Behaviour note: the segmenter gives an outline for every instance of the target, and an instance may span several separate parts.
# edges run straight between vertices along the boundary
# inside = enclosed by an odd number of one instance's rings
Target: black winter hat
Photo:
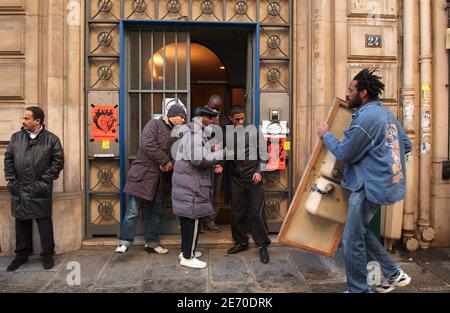
[[[167,117],[170,118],[178,116],[186,116],[186,112],[185,110],[182,106],[175,104],[176,105],[171,106],[169,110],[168,109]]]

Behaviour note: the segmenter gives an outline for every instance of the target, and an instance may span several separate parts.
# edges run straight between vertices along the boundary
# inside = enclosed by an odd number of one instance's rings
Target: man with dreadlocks
[[[329,132],[329,127],[325,124],[319,125],[318,136],[323,139],[325,145],[337,158],[345,163],[344,173],[342,179],[342,186],[351,192],[348,204],[348,217],[344,232],[342,244],[349,293],[361,293],[372,292],[367,282],[367,254],[374,260],[379,263],[386,279],[382,284],[376,287],[377,291],[383,293],[391,292],[396,288],[408,285],[411,279],[390,257],[380,242],[368,227],[370,222],[383,205],[393,204],[403,199],[405,192],[405,180],[406,176],[405,155],[412,150],[412,144],[405,132],[392,113],[386,108],[379,98],[384,88],[381,77],[374,75],[377,69],[363,69],[350,83],[347,93],[347,99],[350,108],[355,109],[350,128],[345,131],[345,139],[341,142]]]

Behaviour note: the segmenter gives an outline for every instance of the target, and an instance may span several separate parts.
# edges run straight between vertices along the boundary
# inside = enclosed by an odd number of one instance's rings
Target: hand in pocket
[[[7,188],[10,193],[16,196],[18,195],[18,191],[17,188],[18,184],[17,180],[11,180],[13,181],[8,181]]]

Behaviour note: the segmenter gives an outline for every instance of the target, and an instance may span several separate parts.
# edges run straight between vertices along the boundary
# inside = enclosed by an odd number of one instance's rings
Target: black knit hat
[[[167,117],[170,118],[178,116],[186,116],[186,112],[185,110],[182,106],[175,104],[176,105],[171,106],[169,110],[168,109]]]

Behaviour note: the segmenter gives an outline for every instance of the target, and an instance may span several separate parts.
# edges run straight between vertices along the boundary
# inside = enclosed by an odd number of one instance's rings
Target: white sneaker
[[[125,253],[129,250],[128,249],[125,245],[121,245],[117,247],[115,251],[117,253]]]
[[[202,253],[198,251],[196,251],[194,257],[197,258],[201,257],[202,255]],[[178,258],[179,258],[180,261],[183,256],[183,253],[180,253]]]
[[[185,259],[183,256],[180,261],[180,265],[192,268],[201,269],[208,267],[206,262],[203,262],[194,257],[195,258],[189,259]]]
[[[411,281],[411,277],[400,269],[396,276],[388,279],[383,282],[383,284],[376,287],[376,291],[380,293],[387,293],[391,292],[397,288],[398,287],[403,287],[408,285]]]
[[[166,249],[159,246],[155,248],[148,247],[146,246],[144,250],[145,253],[150,254],[167,254],[169,251]]]

